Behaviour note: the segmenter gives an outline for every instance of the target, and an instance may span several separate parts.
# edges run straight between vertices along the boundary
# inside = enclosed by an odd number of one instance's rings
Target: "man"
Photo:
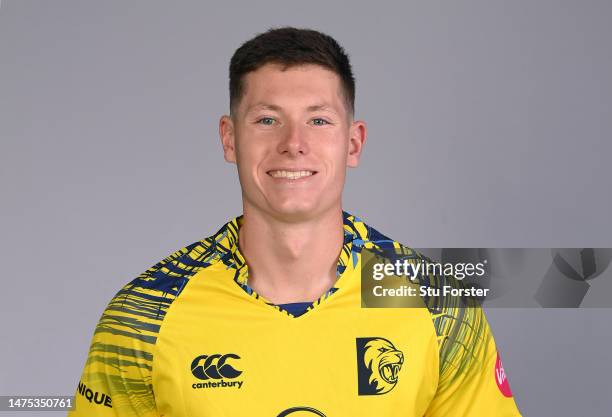
[[[281,27],[256,36],[236,50],[230,64],[230,115],[221,117],[219,131],[226,161],[237,164],[243,199],[243,215],[230,220],[214,234],[174,252],[123,287],[109,303],[96,328],[76,396],[76,409],[71,416],[217,416],[329,416],[518,416],[487,322],[481,310],[449,307],[361,309],[360,274],[363,249],[404,248],[341,208],[346,167],[357,167],[366,137],[366,123],[353,120],[355,85],[348,57],[332,37],[310,30]]]

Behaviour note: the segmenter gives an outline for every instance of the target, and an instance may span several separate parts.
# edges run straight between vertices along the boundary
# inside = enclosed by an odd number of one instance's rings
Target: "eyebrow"
[[[280,106],[263,102],[261,102],[251,106],[247,109],[247,113],[248,113],[257,109],[269,110],[276,111],[282,111],[282,108]],[[308,106],[306,110],[309,112],[312,112],[325,110],[337,113],[332,107],[326,104],[316,104],[314,105]]]
[[[251,106],[247,109],[247,113],[257,109],[280,111],[281,110],[280,106],[276,105],[261,102]]]
[[[307,110],[311,112],[318,111],[330,111],[336,113],[336,111],[330,106],[326,104],[319,104],[317,105],[313,105],[308,107]]]

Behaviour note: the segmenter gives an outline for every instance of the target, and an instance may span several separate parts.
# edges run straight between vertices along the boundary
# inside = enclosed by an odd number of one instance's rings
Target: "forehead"
[[[299,107],[308,107],[325,105],[333,108],[337,111],[345,111],[340,77],[334,72],[318,65],[309,64],[286,67],[280,64],[269,63],[245,75],[243,81],[243,92],[240,107],[247,110],[262,102],[271,104],[282,108]]]

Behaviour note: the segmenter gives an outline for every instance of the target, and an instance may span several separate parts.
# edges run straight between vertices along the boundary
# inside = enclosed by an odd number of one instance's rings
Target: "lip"
[[[266,174],[271,176],[271,172],[276,171],[287,171],[294,172],[307,171],[312,172],[312,176],[316,175],[318,172],[317,170],[306,168],[274,168],[266,171]]]
[[[270,174],[270,172],[275,171],[295,171],[293,172],[302,171],[308,171],[313,172],[313,175],[317,173],[318,171],[313,169],[300,167],[279,167],[277,168],[273,168],[266,171],[267,174]]]

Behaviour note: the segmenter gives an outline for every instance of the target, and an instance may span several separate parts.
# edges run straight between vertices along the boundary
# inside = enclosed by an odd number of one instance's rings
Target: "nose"
[[[288,123],[282,133],[281,139],[278,145],[278,152],[293,157],[300,155],[304,155],[308,153],[308,144],[306,140],[306,134],[301,127],[296,123]]]

